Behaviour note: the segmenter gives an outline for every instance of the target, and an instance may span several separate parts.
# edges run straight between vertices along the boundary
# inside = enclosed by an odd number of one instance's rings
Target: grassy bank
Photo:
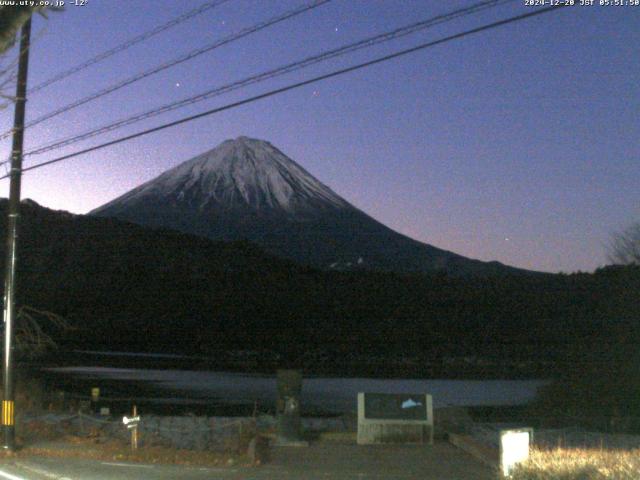
[[[552,450],[533,450],[528,461],[518,466],[512,474],[513,480],[637,480],[640,476],[640,450],[624,451],[613,451],[589,449],[556,449]]]

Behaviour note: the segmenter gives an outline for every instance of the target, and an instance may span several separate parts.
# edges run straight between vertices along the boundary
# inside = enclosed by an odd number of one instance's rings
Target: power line
[[[5,65],[0,65],[0,97],[8,101],[6,104],[0,104],[0,110],[4,109],[11,103],[15,102],[15,96],[4,94],[3,91],[8,84],[13,83],[17,80],[18,62],[23,51],[19,51],[16,57]],[[32,36],[28,47],[24,47],[29,50],[44,36],[47,30],[47,27],[43,27],[36,34]],[[0,162],[1,165],[6,162]]]
[[[30,89],[28,93],[32,94],[49,86],[76,73],[100,62],[114,55],[169,29],[221,5],[230,0],[218,0],[207,2],[198,7],[148,31],[130,39],[115,47],[99,54],[86,61],[56,75]]]
[[[139,132],[129,135],[95,146],[78,151],[27,167],[22,169],[23,172],[36,169],[121,143],[175,126],[231,109],[305,86],[371,66],[393,59],[470,35],[492,29],[563,8],[564,5],[547,7],[523,14],[515,16],[433,41],[425,43],[362,63],[276,89],[219,107]],[[3,175],[0,180],[8,178],[8,175]]]
[[[50,142],[25,153],[25,156],[37,155],[69,145],[134,123],[224,94],[254,84],[258,83],[340,56],[392,40],[444,23],[506,3],[512,2],[515,0],[487,0],[471,6],[407,25],[385,33],[380,34],[299,60],[222,86],[214,88],[190,97],[135,115],[120,120],[86,132]]]
[[[141,73],[137,74],[122,81],[57,109],[34,120],[26,124],[25,128],[31,127],[92,101],[160,72],[210,51],[276,24],[293,17],[314,9],[331,1],[332,0],[314,0],[311,4],[307,4],[286,12],[280,15],[246,28],[235,34],[233,34],[204,47],[194,50],[182,56]],[[11,135],[11,130],[0,135],[0,140]]]

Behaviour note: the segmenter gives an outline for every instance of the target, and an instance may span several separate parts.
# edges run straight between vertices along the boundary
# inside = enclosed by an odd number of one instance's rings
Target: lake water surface
[[[341,414],[356,411],[357,392],[400,393],[430,393],[433,397],[434,407],[520,405],[528,403],[534,398],[537,388],[548,382],[541,380],[463,380],[346,378],[306,376],[303,381],[302,404],[316,411],[335,414]],[[83,383],[92,381],[99,385],[101,381],[112,385],[118,382],[148,385],[165,394],[154,393],[158,402],[174,401],[178,403],[191,400],[210,401],[228,405],[251,405],[255,402],[265,406],[274,406],[276,397],[276,375],[247,374],[234,372],[158,369],[117,368],[89,366],[69,366],[47,369],[55,374],[72,378]]]

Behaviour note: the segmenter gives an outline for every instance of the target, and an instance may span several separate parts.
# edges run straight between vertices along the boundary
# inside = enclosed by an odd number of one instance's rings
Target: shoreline
[[[273,375],[281,368],[301,370],[306,378],[364,378],[398,380],[459,380],[478,381],[501,380],[506,381],[552,379],[560,367],[553,362],[540,362],[534,365],[515,362],[491,364],[481,358],[459,357],[437,361],[406,358],[357,356],[347,359],[331,359],[325,358],[294,362],[282,361],[274,352],[234,351],[223,351],[215,356],[189,355],[170,353],[96,351],[92,350],[61,351],[37,361],[21,362],[25,367],[34,369],[71,367],[81,365],[90,365],[95,367],[112,368],[204,371],[237,373],[248,375]]]

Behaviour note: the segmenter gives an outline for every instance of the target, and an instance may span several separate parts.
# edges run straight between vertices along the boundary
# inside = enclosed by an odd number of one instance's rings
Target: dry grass
[[[553,450],[533,450],[528,461],[518,466],[513,472],[512,479],[517,480],[640,480],[640,450],[624,451],[612,451],[592,449],[555,449]]]
[[[61,458],[76,458],[107,461],[122,461],[139,462],[151,464],[168,464],[198,466],[220,466],[249,465],[249,460],[246,455],[241,455],[233,453],[222,453],[207,451],[194,451],[156,446],[142,447],[134,451],[125,443],[118,441],[83,438],[72,436],[67,436],[54,442],[33,446],[27,445],[19,449],[15,453],[1,452],[0,456],[11,456],[21,458],[27,458],[33,456],[39,456]]]
[[[13,456],[20,458],[27,458],[31,456],[40,456],[60,458],[77,458],[106,461],[125,461],[155,464],[169,464],[199,466],[221,466],[250,465],[251,461],[246,454],[248,441],[243,438],[236,439],[230,447],[223,452],[183,450],[154,444],[150,438],[145,438],[145,444],[133,452],[128,442],[106,438],[97,427],[82,436],[74,434],[70,425],[61,424],[56,426],[42,422],[35,421],[22,426],[17,437],[18,448],[16,452],[0,451],[0,457]]]

